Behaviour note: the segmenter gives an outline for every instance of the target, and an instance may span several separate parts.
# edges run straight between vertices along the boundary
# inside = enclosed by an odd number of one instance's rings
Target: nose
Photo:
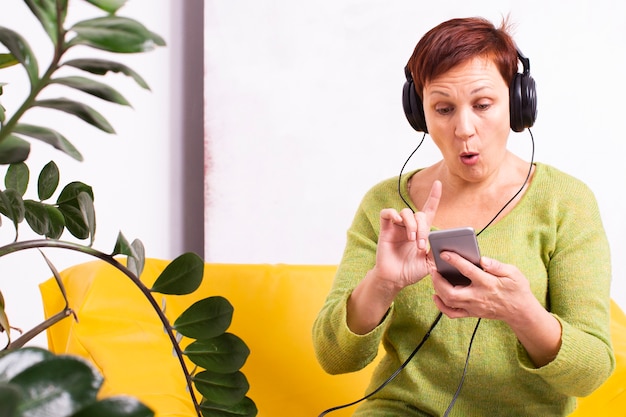
[[[459,139],[466,140],[470,139],[475,133],[475,126],[473,118],[473,113],[470,109],[466,109],[462,108],[457,110],[455,120],[455,134]]]

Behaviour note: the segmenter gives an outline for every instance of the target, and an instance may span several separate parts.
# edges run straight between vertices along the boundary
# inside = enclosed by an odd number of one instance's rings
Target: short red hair
[[[510,85],[517,71],[518,61],[516,45],[508,32],[509,28],[507,21],[503,20],[501,27],[497,28],[488,20],[479,17],[451,19],[438,25],[426,33],[417,44],[407,66],[411,73],[417,94],[422,98],[425,84],[458,65],[476,57],[483,57],[492,60],[495,64],[506,83]]]

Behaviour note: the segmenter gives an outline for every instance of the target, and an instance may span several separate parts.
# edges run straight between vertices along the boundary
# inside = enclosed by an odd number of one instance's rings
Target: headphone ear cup
[[[403,89],[402,98],[403,107],[405,115],[409,123],[416,131],[428,133],[427,126],[425,120],[423,106],[422,102],[415,90],[414,84],[410,76],[407,76],[407,80],[404,85]]]
[[[511,129],[516,132],[521,132],[526,128],[532,127],[537,117],[537,103],[535,81],[530,75],[517,73],[514,78],[510,87],[510,119]]]

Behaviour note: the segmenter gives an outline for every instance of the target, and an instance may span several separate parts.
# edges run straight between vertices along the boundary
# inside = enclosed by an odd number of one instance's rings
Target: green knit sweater
[[[575,409],[576,397],[588,395],[609,377],[615,362],[610,342],[609,319],[611,270],[609,248],[594,195],[582,182],[547,165],[537,163],[533,180],[520,202],[502,219],[488,227],[478,238],[481,254],[518,267],[530,282],[534,296],[560,321],[562,328],[562,345],[556,359],[542,368],[535,368],[510,328],[501,321],[482,319],[474,340],[464,384],[450,415],[463,417],[550,416],[566,416]],[[384,357],[376,369],[367,392],[371,392],[400,367],[420,341],[439,313],[432,299],[435,290],[429,277],[401,291],[381,324],[367,335],[356,335],[346,325],[346,301],[356,285],[374,265],[381,209],[390,207],[399,210],[405,207],[397,193],[397,176],[374,186],[365,196],[348,231],[346,248],[331,290],[313,328],[313,342],[319,362],[326,371],[333,374],[357,371],[369,364],[377,356],[381,341],[384,347]],[[421,349],[405,369],[388,385],[357,408],[354,416],[442,416],[449,405],[461,379],[471,336],[477,323],[477,318],[451,319],[444,316]],[[414,173],[407,173],[400,182],[403,195],[407,196],[407,180]]]

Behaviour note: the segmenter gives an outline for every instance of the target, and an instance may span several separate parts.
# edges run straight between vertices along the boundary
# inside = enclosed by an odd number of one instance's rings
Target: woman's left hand
[[[536,302],[528,281],[515,265],[504,264],[492,258],[481,257],[481,269],[454,252],[442,252],[441,256],[443,260],[456,267],[464,275],[471,280],[471,284],[464,286],[454,286],[436,271],[434,264],[432,264],[431,273],[433,283],[436,293],[434,297],[435,304],[445,315],[451,318],[474,317],[501,320],[511,324],[511,320],[519,316],[519,311],[527,306],[530,300]]]
[[[471,280],[471,284],[464,286],[454,286],[436,271],[435,264],[431,262],[431,277],[435,289],[434,302],[441,312],[451,318],[473,317],[500,320],[509,325],[535,365],[541,367],[551,362],[558,354],[561,344],[561,326],[558,320],[540,304],[531,291],[529,282],[517,267],[486,257],[481,258],[481,269],[459,255],[451,252],[442,252],[441,257],[455,267],[464,275]]]

